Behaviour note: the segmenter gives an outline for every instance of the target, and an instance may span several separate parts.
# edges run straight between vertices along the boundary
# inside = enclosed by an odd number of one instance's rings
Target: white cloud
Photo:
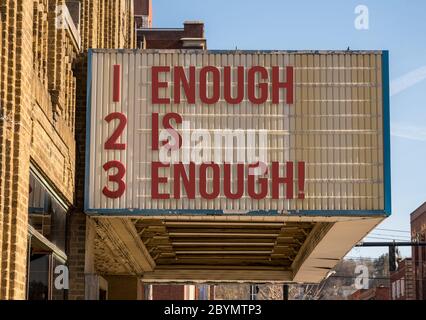
[[[391,96],[395,95],[406,89],[411,87],[419,82],[423,81],[426,77],[426,66],[424,66],[416,69],[396,79],[391,81],[390,89],[391,93],[390,91]]]
[[[422,127],[418,126],[401,124],[396,123],[392,123],[391,126],[391,135],[395,137],[403,138],[413,140],[426,142],[426,127]]]

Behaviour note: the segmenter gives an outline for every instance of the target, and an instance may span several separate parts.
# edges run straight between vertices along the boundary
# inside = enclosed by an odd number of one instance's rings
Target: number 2
[[[126,148],[126,144],[124,143],[117,143],[117,141],[124,130],[126,126],[127,122],[127,118],[125,114],[118,112],[113,112],[106,116],[105,119],[108,123],[113,120],[118,119],[119,123],[117,127],[111,136],[105,143],[104,148],[107,150],[125,150]]]

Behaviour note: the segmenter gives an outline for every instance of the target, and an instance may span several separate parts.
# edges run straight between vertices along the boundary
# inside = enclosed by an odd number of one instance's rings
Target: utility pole
[[[250,300],[257,300],[257,295],[259,292],[259,286],[257,285],[250,285],[249,290],[250,288]]]
[[[285,301],[289,300],[289,286],[288,284],[284,284],[283,287],[283,300],[287,300]]]
[[[396,247],[401,246],[408,246],[413,247],[422,246],[426,246],[426,242],[398,242],[392,241],[394,242],[362,242],[356,245],[356,247],[388,247],[389,251],[389,271],[392,272],[396,271],[397,267],[396,262]]]

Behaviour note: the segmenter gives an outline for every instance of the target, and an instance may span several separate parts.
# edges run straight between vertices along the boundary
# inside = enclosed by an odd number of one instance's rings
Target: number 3
[[[104,164],[103,167],[105,171],[109,171],[112,167],[118,169],[117,173],[114,175],[108,175],[108,181],[110,182],[114,182],[118,184],[118,188],[114,191],[112,191],[105,186],[102,191],[105,196],[109,198],[114,198],[112,199],[118,198],[123,195],[124,192],[126,188],[126,184],[123,180],[126,171],[125,167],[121,162],[114,160],[115,161],[110,161]]]

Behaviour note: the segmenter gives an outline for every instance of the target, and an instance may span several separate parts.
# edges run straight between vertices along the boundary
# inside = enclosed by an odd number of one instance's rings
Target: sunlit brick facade
[[[84,283],[79,282],[79,267],[82,262],[78,259],[85,253],[78,246],[79,242],[84,243],[86,217],[78,211],[79,185],[79,175],[83,174],[76,166],[84,156],[77,147],[84,136],[80,130],[84,125],[83,111],[85,104],[85,83],[86,53],[88,48],[135,48],[133,0],[84,0],[76,1],[54,0],[2,0],[0,7],[0,208],[0,299],[25,299],[28,294],[28,247],[31,255],[35,252],[47,252],[50,247],[70,268],[70,288],[67,298],[81,298],[84,293]],[[43,190],[52,197],[43,196],[42,200],[45,210],[57,214],[56,205],[65,211],[69,227],[75,225],[77,232],[82,231],[80,238],[71,231],[63,251],[49,239],[56,231],[48,213],[31,211],[33,198],[37,188],[30,184],[33,180],[42,181]],[[55,299],[55,293],[45,291],[40,296]]]

